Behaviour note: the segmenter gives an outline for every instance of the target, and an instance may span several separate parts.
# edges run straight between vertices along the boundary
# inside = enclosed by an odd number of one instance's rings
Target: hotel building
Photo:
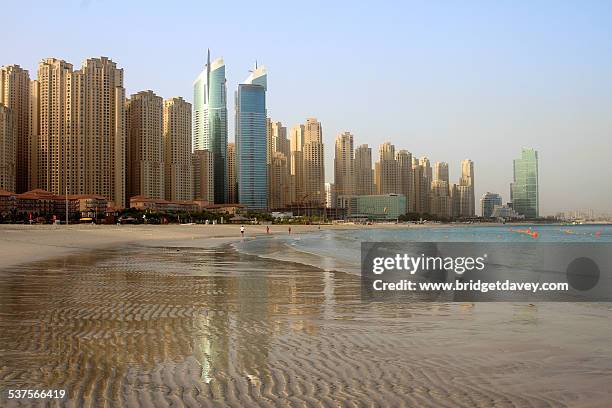
[[[376,190],[378,195],[391,194],[399,193],[399,177],[398,164],[395,158],[395,146],[388,142],[385,142],[379,146],[379,160],[375,166],[375,178]]]
[[[334,186],[336,194],[341,195],[352,195],[355,193],[354,150],[354,146],[353,135],[347,131],[338,135],[335,142],[334,173]],[[328,206],[332,205],[335,206],[335,203],[327,203]]]
[[[366,144],[362,144],[356,148],[354,153],[355,159],[354,158],[355,178],[355,195],[370,195],[374,194],[374,179],[372,163],[372,149]]]

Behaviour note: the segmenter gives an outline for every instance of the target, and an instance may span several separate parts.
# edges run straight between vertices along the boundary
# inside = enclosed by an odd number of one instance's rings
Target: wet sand
[[[28,400],[6,401],[6,389],[65,389],[69,397],[56,405],[93,407],[186,406],[197,407],[304,406],[364,406],[507,407],[610,406],[612,399],[611,305],[603,304],[544,303],[535,305],[510,304],[361,303],[359,276],[328,272],[294,263],[273,261],[239,253],[226,244],[222,246],[159,245],[153,242],[116,249],[108,248],[0,269],[0,374],[1,406],[28,405]]]

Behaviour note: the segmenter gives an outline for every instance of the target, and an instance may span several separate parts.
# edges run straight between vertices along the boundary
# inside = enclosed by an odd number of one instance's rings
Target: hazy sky
[[[449,161],[451,182],[457,182],[462,158],[474,160],[477,197],[488,191],[501,193],[504,201],[508,201],[513,158],[519,155],[522,145],[536,148],[540,156],[540,213],[589,208],[612,214],[612,1],[445,1],[395,2],[285,1],[274,2],[204,1],[93,1],[7,2],[2,5],[4,39],[0,46],[0,65],[19,63],[35,78],[37,62],[44,57],[59,57],[79,68],[85,57],[108,56],[125,69],[125,86],[129,94],[149,88],[165,98],[178,95],[192,101],[192,82],[204,65],[207,47],[214,57],[224,56],[228,79],[228,105],[233,139],[233,96],[237,83],[245,79],[255,60],[268,66],[268,114],[290,127],[313,115],[322,122],[326,147],[326,180],[333,181],[333,142],[339,131],[353,132],[356,145],[368,142],[376,153],[379,144],[387,140],[419,157],[427,155],[432,162]]]

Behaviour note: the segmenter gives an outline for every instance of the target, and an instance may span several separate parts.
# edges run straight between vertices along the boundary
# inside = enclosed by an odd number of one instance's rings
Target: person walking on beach
[[[266,226],[266,233],[269,234],[270,232],[270,227],[268,226]]]
[[[241,225],[240,229],[241,237],[244,238],[245,229],[244,225]]]
[[[288,229],[288,233],[290,236],[291,232],[291,228],[289,225]]]

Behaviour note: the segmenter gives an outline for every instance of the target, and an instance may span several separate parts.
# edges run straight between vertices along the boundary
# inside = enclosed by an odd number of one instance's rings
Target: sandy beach
[[[240,239],[240,225],[176,225],[101,225],[79,224],[65,226],[43,225],[18,225],[0,224],[0,269],[24,263],[56,258],[71,254],[105,248],[125,246],[129,244],[150,245],[160,245],[167,244],[180,245],[209,246]],[[296,234],[324,229],[346,229],[367,227],[347,224],[345,225],[291,225],[291,233]],[[266,225],[246,225],[246,239],[266,234]],[[287,234],[289,226],[281,225],[270,225],[270,234]]]

